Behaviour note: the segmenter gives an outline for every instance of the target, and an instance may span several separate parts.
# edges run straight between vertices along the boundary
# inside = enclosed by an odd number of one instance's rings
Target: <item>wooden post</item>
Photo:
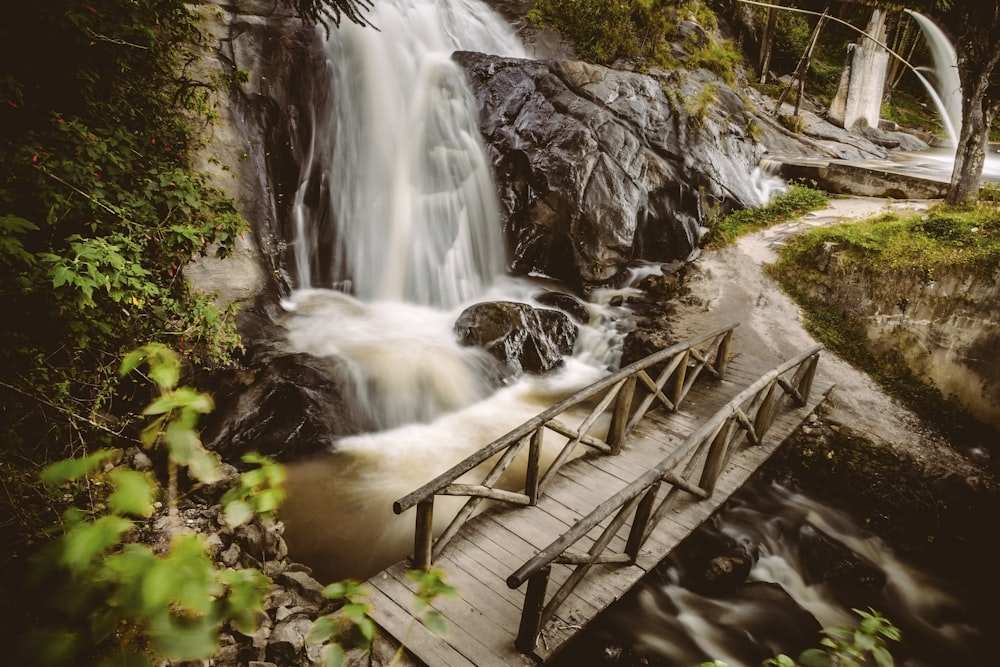
[[[763,438],[773,419],[774,405],[777,386],[777,382],[773,382],[767,387],[765,397],[758,408],[753,420],[754,432],[759,440]]]
[[[733,334],[733,330],[729,329],[723,336],[722,340],[717,348],[714,366],[720,380],[724,378],[728,366],[729,358],[729,353]]]
[[[522,614],[515,645],[518,650],[524,653],[530,653],[534,650],[538,635],[541,629],[540,627],[545,595],[549,578],[551,567],[544,567],[529,579],[522,610]]]
[[[827,17],[825,12],[820,17],[811,36],[806,49],[800,59],[793,75],[793,78],[783,90],[777,101],[772,115],[777,116],[780,112],[781,107],[796,80],[800,83],[800,90],[804,87],[805,76],[811,59],[812,53],[819,36],[822,27]],[[793,115],[798,115],[802,95],[800,91],[799,98],[796,102],[795,110]]]
[[[433,533],[433,511],[434,497],[433,495],[417,504],[416,510],[414,560],[414,568],[426,570],[430,568],[432,561]]]
[[[758,82],[766,85],[771,57],[773,49],[773,40],[776,24],[776,17],[777,13],[775,7],[769,7],[766,22],[760,45],[760,50],[758,62]]]
[[[544,431],[544,427],[540,427],[532,433],[529,448],[529,454],[526,473],[525,488],[525,493],[529,498],[529,504],[533,506],[537,504],[539,493],[540,472],[539,467],[541,449]]]
[[[690,356],[689,351],[685,351],[680,355],[680,361],[677,366],[672,379],[672,387],[670,399],[674,406],[678,406],[683,397],[685,383],[689,358]]]
[[[819,359],[819,354],[817,353],[806,362],[806,370],[797,387],[801,400],[800,407],[805,405],[808,401],[816,371]]]
[[[636,561],[639,551],[644,543],[647,532],[646,528],[648,523],[660,484],[656,482],[648,489],[637,507],[625,548],[625,553],[629,556],[631,564]]]
[[[607,442],[610,446],[612,455],[619,455],[627,435],[626,428],[628,424],[636,383],[636,378],[633,374],[624,383],[617,394],[616,401],[608,433]]]
[[[729,416],[716,433],[711,443],[703,469],[699,486],[707,491],[711,497],[714,492],[716,482],[728,459],[728,446],[736,426],[736,420],[734,416]]]

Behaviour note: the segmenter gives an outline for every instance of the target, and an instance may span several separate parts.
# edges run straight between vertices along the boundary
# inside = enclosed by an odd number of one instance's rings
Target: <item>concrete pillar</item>
[[[862,36],[856,44],[851,45],[838,90],[830,106],[828,119],[850,131],[857,126],[878,127],[881,103],[886,79],[889,54],[884,48],[868,37]],[[867,34],[884,44],[886,31],[885,15],[881,10],[875,9],[866,29]]]

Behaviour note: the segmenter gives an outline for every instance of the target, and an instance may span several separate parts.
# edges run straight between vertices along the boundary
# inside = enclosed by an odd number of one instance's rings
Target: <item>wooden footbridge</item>
[[[669,347],[605,377],[526,422],[394,504],[397,514],[416,508],[414,556],[369,579],[373,616],[382,628],[404,644],[418,661],[431,666],[477,667],[538,664],[552,658],[574,634],[625,593],[736,491],[822,400],[832,385],[814,382],[821,345],[770,369],[754,368],[729,352],[735,326],[731,324]],[[432,566],[443,570],[446,581],[460,591],[460,599],[437,598],[431,606],[445,618],[446,636],[435,635],[411,617],[417,585],[405,575],[407,570]],[[435,537],[432,527],[437,496],[465,496],[469,499],[444,531]],[[517,459],[528,466],[523,489],[503,489],[506,470]],[[544,466],[541,455],[544,438],[558,439],[559,454]]]

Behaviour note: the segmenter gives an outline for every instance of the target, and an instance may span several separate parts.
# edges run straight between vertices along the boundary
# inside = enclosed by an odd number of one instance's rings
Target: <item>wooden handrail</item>
[[[486,499],[514,504],[533,505],[545,486],[578,445],[587,446],[607,454],[619,453],[627,437],[657,399],[669,410],[676,410],[702,369],[719,378],[725,375],[733,331],[738,324],[734,322],[678,343],[630,364],[576,392],[485,446],[422,486],[392,503],[396,515],[416,506],[416,532],[414,538],[414,567],[428,567],[444,546]],[[434,498],[438,495],[466,495],[470,498],[436,541],[432,536]],[[526,441],[530,441],[524,493],[516,493],[493,488]],[[545,472],[539,469],[542,437],[547,429],[569,439]],[[573,428],[556,419],[568,410],[596,397],[602,397],[578,428]],[[465,482],[458,484],[458,479],[501,453],[502,455],[481,483]],[[610,407],[612,411],[611,426],[603,439],[587,432]],[[632,405],[637,377],[651,391],[638,406]],[[665,366],[654,379],[647,371],[661,363]],[[668,398],[662,390],[672,377],[674,381]]]
[[[517,588],[527,581],[528,585],[516,644],[520,651],[531,652],[541,629],[595,563],[634,563],[640,548],[678,496],[680,490],[702,499],[712,497],[717,480],[741,441],[737,434],[743,433],[752,447],[759,443],[789,397],[801,408],[808,400],[822,345],[818,345],[772,369],[738,394],[695,431],[671,454],[604,502],[510,575],[506,581],[509,588]],[[546,603],[545,597],[552,566],[557,563],[572,565],[577,568]],[[587,554],[568,553],[568,549],[617,511],[615,517],[596,539]],[[604,550],[630,516],[634,517],[624,554],[604,554]],[[658,490],[663,484],[670,488],[654,510]],[[690,481],[700,462],[702,467],[699,483],[694,484]],[[793,371],[795,375],[789,381],[782,376]]]

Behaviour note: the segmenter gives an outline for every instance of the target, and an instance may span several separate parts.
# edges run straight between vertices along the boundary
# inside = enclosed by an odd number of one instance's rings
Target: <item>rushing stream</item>
[[[412,515],[393,516],[391,504],[477,449],[595,378],[619,362],[621,340],[630,325],[626,310],[610,306],[612,292],[595,292],[573,354],[556,373],[497,384],[495,361],[478,350],[458,346],[452,329],[457,315],[471,302],[500,299],[532,302],[540,283],[507,278],[495,190],[478,130],[478,112],[461,72],[449,58],[458,48],[521,56],[523,51],[507,24],[476,0],[384,0],[375,4],[370,18],[378,31],[347,24],[331,32],[327,46],[331,93],[318,107],[294,205],[294,290],[286,302],[287,349],[340,360],[351,403],[372,432],[340,439],[332,453],[290,465],[289,497],[282,514],[292,556],[312,566],[320,579],[364,578],[405,556],[412,548]],[[738,543],[760,545],[753,580],[777,582],[824,626],[851,620],[851,614],[830,588],[803,581],[794,536],[813,530],[857,553],[885,578],[884,592],[873,602],[899,625],[932,627],[935,646],[955,647],[976,637],[960,620],[955,601],[944,588],[898,561],[876,539],[863,536],[838,513],[780,489],[770,489],[732,508],[709,529]],[[786,647],[763,632],[748,639],[752,628],[774,627],[787,635],[792,622],[755,599],[722,601],[701,597],[684,588],[677,562],[665,564],[661,581],[647,585],[593,634],[609,632],[658,664],[689,664],[698,658],[720,658],[733,666],[758,660],[762,647]],[[434,518],[443,522],[455,508],[439,501]],[[799,626],[814,632],[813,621],[796,611]],[[516,474],[505,484],[517,487]]]
[[[860,618],[852,609],[877,610],[901,630],[901,642],[887,642],[899,666],[918,667],[994,664],[986,631],[989,601],[968,602],[976,597],[956,584],[919,570],[843,512],[779,485],[756,480],[742,490],[696,533],[671,554],[645,582],[598,620],[593,629],[558,662],[559,667],[581,664],[654,665],[661,667],[691,667],[703,661],[719,660],[731,667],[754,667],[779,652],[796,658],[803,649],[819,646],[819,629],[848,624],[856,626]],[[735,564],[746,563],[749,576],[713,585],[705,575],[710,557],[721,553],[736,554]]]

